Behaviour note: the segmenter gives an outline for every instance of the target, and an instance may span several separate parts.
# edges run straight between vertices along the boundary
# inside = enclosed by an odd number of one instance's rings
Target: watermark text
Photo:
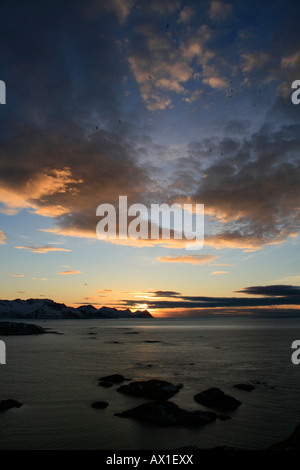
[[[6,104],[6,86],[4,81],[0,80],[0,104]]]
[[[188,250],[202,249],[204,242],[204,204],[172,204],[171,206],[167,204],[151,204],[150,210],[143,204],[138,203],[128,206],[127,200],[127,196],[119,196],[119,204],[117,210],[114,205],[106,203],[100,204],[97,208],[96,215],[102,217],[98,223],[96,229],[97,237],[101,240],[124,240],[128,239],[135,240],[170,240],[171,238],[175,240],[187,240],[184,247]]]
[[[291,100],[293,104],[298,105],[300,102],[300,80],[294,80],[291,87],[293,89],[297,89],[292,93],[291,97]]]
[[[0,340],[0,364],[6,364],[6,346],[4,341]]]

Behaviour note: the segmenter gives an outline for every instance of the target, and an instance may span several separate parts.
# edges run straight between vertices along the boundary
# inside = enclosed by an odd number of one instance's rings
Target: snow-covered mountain
[[[8,318],[33,319],[73,319],[124,318],[151,318],[152,316],[147,310],[132,312],[128,309],[124,310],[118,310],[114,308],[104,307],[97,309],[91,305],[84,305],[77,308],[69,307],[64,304],[55,302],[49,299],[29,299],[25,300],[17,299],[12,301],[6,300],[0,300],[0,319]]]

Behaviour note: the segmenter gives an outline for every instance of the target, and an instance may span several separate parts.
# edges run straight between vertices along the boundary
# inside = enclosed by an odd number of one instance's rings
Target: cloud
[[[181,255],[173,257],[169,256],[155,258],[160,262],[173,263],[183,263],[198,264],[202,264],[209,263],[219,257],[212,255]]]
[[[133,1],[135,0],[111,0],[108,4],[110,7],[114,9],[118,16],[120,23],[125,23],[135,2]]]
[[[278,281],[275,282],[292,282],[293,284],[300,283],[300,275],[294,274],[296,275],[284,276]]]
[[[9,191],[15,195],[8,204],[16,209],[22,205],[29,205],[37,213],[47,211],[48,217],[54,207],[65,207],[65,212],[58,214],[54,209],[52,214],[56,223],[55,227],[45,231],[72,236],[96,238],[95,230],[98,220],[95,213],[98,205],[103,201],[117,206],[119,194],[128,194],[128,203],[149,201],[153,194],[162,201],[185,201],[186,197],[190,197],[190,202],[205,204],[205,213],[214,221],[215,229],[210,231],[206,225],[205,244],[217,248],[227,247],[248,250],[257,250],[268,244],[281,243],[296,235],[299,229],[300,167],[297,150],[300,146],[300,124],[284,124],[277,130],[272,130],[267,124],[250,136],[215,139],[209,137],[189,147],[188,156],[174,161],[176,181],[169,177],[169,187],[152,192],[156,184],[151,177],[147,167],[142,168],[137,162],[137,150],[129,144],[114,142],[112,133],[99,130],[86,135],[76,126],[70,125],[67,130],[41,137],[32,130],[28,131],[31,138],[25,144],[23,137],[15,137],[13,154],[11,148],[12,142],[6,142],[2,155],[2,188],[9,187]],[[29,197],[28,189],[35,179],[39,181],[41,172],[45,171],[40,164],[39,154],[43,154],[45,165],[58,152],[62,152],[69,169],[50,173],[55,181],[53,189],[46,187],[33,198]],[[171,248],[182,248],[185,240],[120,240],[112,242],[137,246],[163,246]],[[4,162],[4,154],[11,151],[10,170]],[[208,161],[203,158],[211,147],[214,157]],[[72,146],[68,142],[75,139],[76,154],[72,154]],[[89,158],[89,165],[85,165],[85,158]],[[178,189],[183,193],[179,196]],[[32,144],[38,138],[37,143]]]
[[[7,238],[3,232],[3,231],[0,230],[0,244],[6,244],[7,240]]]
[[[247,294],[255,295],[270,296],[300,296],[300,286],[284,285],[270,285],[268,286],[260,286],[246,287],[241,290],[236,292]]]
[[[11,276],[14,277],[25,277],[23,276],[25,275],[21,274],[12,273]]]
[[[211,275],[215,275],[224,274],[228,273],[228,271],[215,271],[211,273]]]
[[[68,271],[63,271],[56,274],[63,275],[67,275],[78,274],[82,273],[81,271],[71,270],[66,270]]]
[[[227,263],[211,263],[211,266],[234,266],[233,264]]]
[[[83,129],[69,122],[63,129],[57,129],[55,133],[47,133],[43,135],[35,129],[27,129],[27,139],[22,133],[2,145],[0,150],[1,184],[0,198],[6,206],[17,211],[21,208],[30,208],[34,213],[54,218],[62,231],[70,234],[96,237],[96,227],[98,220],[96,216],[96,209],[101,202],[117,205],[119,194],[127,194],[129,204],[134,202],[143,200],[145,189],[151,186],[151,181],[144,170],[136,162],[137,150],[125,143],[119,143],[115,141],[116,136],[104,130],[99,130],[86,134]],[[53,155],[64,154],[64,163],[68,163],[68,169],[64,168],[60,169],[60,158],[55,159]],[[9,166],[5,157],[8,151],[11,157]],[[43,162],[38,156],[43,154]],[[88,158],[89,165],[85,165]]]
[[[228,88],[228,84],[227,81],[221,78],[217,77],[208,77],[210,78],[205,78],[203,79],[203,83],[208,84],[211,88],[216,89],[224,89]]]
[[[196,296],[174,295],[169,295],[177,300],[153,300],[147,299],[148,308],[159,309],[203,309],[212,308],[210,309],[229,308],[272,307],[287,306],[292,305],[296,306],[300,305],[300,297],[299,295],[300,287],[294,286],[280,286],[282,294],[286,289],[286,295],[268,295],[264,297],[218,297]],[[124,300],[120,302],[129,307],[136,307],[139,303],[139,301],[131,300]],[[265,292],[272,291],[273,286],[265,286],[261,288]],[[294,291],[298,292],[295,296],[294,294],[288,295],[291,291],[290,287],[293,287]],[[256,290],[259,289],[257,286],[253,288],[249,287],[244,289],[252,289]]]
[[[171,33],[167,35],[163,32],[148,25],[139,28],[131,40],[128,60],[133,74],[139,86],[142,99],[149,111],[163,110],[173,105],[174,94],[181,95],[186,102],[194,102],[195,90],[189,93],[189,81],[195,79],[196,70],[202,69],[200,76],[204,78],[204,82],[213,88],[225,88],[225,82],[219,75],[218,67],[209,63],[215,56],[214,52],[207,49],[206,44],[213,34],[205,23],[199,27],[188,32],[186,36],[180,42],[179,47],[175,46]]]
[[[181,293],[175,291],[171,291],[160,290],[156,291],[150,291],[149,294],[151,294],[155,296],[156,297],[181,297]]]
[[[57,251],[61,252],[62,251],[70,252],[71,250],[66,249],[52,246],[17,246],[14,248],[18,249],[22,249],[29,250],[34,253],[44,253]]]
[[[136,202],[141,200],[141,194],[146,186],[150,186],[150,179],[137,161],[139,154],[135,142],[131,141],[134,126],[120,120],[124,98],[124,78],[129,72],[129,65],[117,40],[110,12],[103,10],[103,2],[90,1],[83,4],[64,4],[58,20],[55,4],[50,3],[29,13],[25,22],[21,10],[17,10],[13,24],[6,34],[7,43],[11,44],[9,51],[4,44],[0,44],[0,54],[3,59],[3,66],[7,70],[6,79],[14,93],[5,114],[1,119],[0,180],[0,201],[4,206],[3,211],[12,215],[23,209],[39,215],[52,218],[59,226],[95,236],[96,218],[95,214],[96,208],[101,202],[116,202],[118,193],[126,194]],[[125,19],[134,3],[129,0],[116,0],[108,3],[118,10],[121,19]],[[52,21],[45,25],[41,37],[38,26],[45,14],[50,18],[56,18],[54,27]],[[4,29],[4,15],[0,16],[0,29]],[[23,76],[19,81],[17,75]],[[36,33],[28,34],[29,30]]]
[[[178,22],[179,23],[181,23],[188,24],[192,18],[194,14],[194,10],[189,6],[185,6],[181,11],[179,15]]]
[[[245,4],[234,13],[241,19],[242,34],[228,34],[227,24],[209,27],[212,22],[227,19],[233,10],[231,2],[211,1],[200,8],[195,1],[190,8],[179,1],[153,1],[114,0],[110,2],[65,2],[58,19],[55,3],[49,2],[46,10],[38,8],[24,19],[21,8],[14,13],[14,21],[7,30],[6,15],[0,16],[0,29],[6,32],[6,42],[0,45],[0,54],[7,82],[14,91],[11,102],[1,120],[0,177],[0,201],[6,214],[16,214],[22,210],[53,219],[53,225],[48,232],[72,236],[96,238],[96,208],[102,201],[116,205],[119,194],[127,194],[130,202],[167,201],[177,199],[203,203],[209,221],[205,241],[209,247],[257,250],[266,245],[285,242],[299,231],[299,161],[300,135],[298,107],[291,105],[283,109],[281,100],[288,95],[292,76],[300,72],[298,9],[290,7],[275,29],[260,28],[265,10],[259,8],[257,26],[244,28],[243,15],[250,11]],[[170,118],[173,135],[178,138],[179,125],[191,136],[189,127],[202,129],[199,140],[181,148],[161,158],[158,143],[150,138],[149,131],[163,133],[163,127]],[[247,104],[258,90],[249,88],[251,83],[267,83],[271,76],[277,80],[268,97],[262,96],[256,113]],[[182,242],[174,240],[119,241],[115,242],[137,246],[164,246],[170,248],[183,248]],[[230,78],[234,80],[234,92],[239,99],[232,105],[224,98]],[[198,102],[203,112],[195,115],[197,121],[180,112],[187,106],[190,113]],[[171,111],[167,119],[155,121],[148,112],[167,110]],[[222,118],[216,118],[213,106],[217,101],[222,108]],[[40,22],[45,10],[49,19],[56,18],[55,29],[52,22]],[[36,248],[37,253],[47,252],[41,247],[18,247],[22,249]],[[212,137],[206,134],[207,128],[216,126]],[[36,24],[43,24],[43,35],[39,34]],[[0,243],[5,243],[5,235],[0,230]],[[269,113],[263,104],[270,98]],[[179,103],[179,114],[170,109]],[[158,155],[157,167],[152,160],[152,155]],[[131,94],[132,101],[123,100]],[[262,118],[266,122],[259,128]]]
[[[99,21],[99,17],[107,15],[107,13],[113,13],[118,17],[119,22],[122,26],[126,23],[129,18],[130,14],[135,3],[135,0],[111,0],[108,2],[102,2],[98,0],[90,0],[86,3],[87,13],[89,18],[97,18]],[[112,20],[115,21],[115,18]]]
[[[210,4],[209,16],[211,20],[215,20],[218,21],[226,19],[229,14],[231,13],[232,9],[232,5],[218,0],[212,0]]]
[[[100,299],[98,298],[104,298],[107,296],[105,295],[98,295],[96,296],[90,296],[84,297],[84,300],[90,302],[94,303]]]
[[[265,245],[282,243],[291,237],[296,237],[299,230],[300,216],[300,162],[298,156],[298,149],[300,145],[300,124],[283,125],[277,130],[272,131],[269,125],[265,124],[260,130],[241,140],[223,138],[217,144],[212,138],[210,145],[214,153],[219,156],[206,168],[202,168],[206,178],[199,179],[198,187],[191,199],[193,203],[204,203],[206,215],[210,216],[215,225],[214,230],[209,230],[206,225],[205,244],[218,248],[227,247],[254,250],[260,249]],[[194,168],[187,158],[185,163],[186,174]],[[198,152],[199,158],[203,150],[199,148]]]
[[[242,68],[243,72],[251,72],[266,67],[269,62],[271,61],[271,56],[267,53],[262,51],[260,52],[255,51],[257,52],[253,53],[241,54],[242,64]]]
[[[2,186],[0,190],[0,199],[9,209],[34,208],[36,213],[40,215],[53,216],[58,216],[66,212],[68,210],[58,205],[47,207],[46,213],[43,212],[43,208],[35,205],[34,200],[42,200],[45,196],[50,197],[55,194],[65,193],[70,190],[71,184],[80,183],[82,180],[75,181],[71,176],[69,168],[64,168],[62,169],[47,169],[42,172],[37,172],[33,180],[28,181],[26,185],[20,188],[12,187],[8,184]],[[9,180],[10,176],[6,168],[5,174]]]

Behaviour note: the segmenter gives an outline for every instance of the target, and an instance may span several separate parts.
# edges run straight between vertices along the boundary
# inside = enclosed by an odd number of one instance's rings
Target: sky
[[[300,296],[299,245],[300,200],[300,107],[292,102],[292,82],[300,78],[300,5],[298,1],[174,0],[113,0],[35,1],[3,0],[0,5],[0,79],[6,84],[6,103],[0,106],[0,299],[50,298],[71,306],[86,304],[148,310],[155,316],[197,316],[209,313],[297,312]],[[187,250],[182,239],[99,239],[95,231],[100,218],[95,213],[100,204],[110,204],[118,209],[119,196],[127,196],[129,204],[178,204],[204,204],[204,243],[201,249]]]

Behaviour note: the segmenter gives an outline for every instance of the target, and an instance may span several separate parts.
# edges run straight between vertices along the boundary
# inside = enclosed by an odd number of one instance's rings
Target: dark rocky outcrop
[[[13,399],[8,399],[0,401],[0,412],[2,412],[14,407],[18,408],[22,406],[22,404],[17,401]]]
[[[241,402],[233,397],[226,395],[223,391],[218,388],[211,388],[195,395],[194,398],[195,401],[207,407],[222,410],[234,410],[238,408],[241,404]]]
[[[0,335],[2,336],[15,335],[34,335],[41,334],[50,333],[49,331],[39,326],[32,324],[28,323],[14,322],[6,321],[4,322],[0,322]]]
[[[120,383],[126,380],[124,376],[120,374],[114,374],[106,376],[102,377],[101,376],[99,380],[105,382],[116,383]]]
[[[166,401],[167,402],[154,401],[156,402],[145,403],[127,411],[121,413],[117,413],[114,415],[125,418],[127,417],[139,420],[149,422],[164,426],[176,425],[193,426],[205,425],[216,420],[216,414],[212,412],[208,412],[199,410],[194,411],[190,411],[179,408],[176,404]]]
[[[251,391],[255,390],[255,387],[253,385],[249,384],[238,384],[234,385],[235,388],[246,391],[250,392]]]
[[[167,400],[175,394],[179,392],[183,385],[182,384],[174,385],[172,383],[162,380],[153,379],[146,381],[140,381],[132,382],[126,385],[123,385],[116,390],[119,392],[128,395],[139,397],[149,398],[149,399],[162,401]]]
[[[109,404],[107,402],[103,401],[96,401],[91,404],[91,407],[98,409],[102,409],[106,408]]]

